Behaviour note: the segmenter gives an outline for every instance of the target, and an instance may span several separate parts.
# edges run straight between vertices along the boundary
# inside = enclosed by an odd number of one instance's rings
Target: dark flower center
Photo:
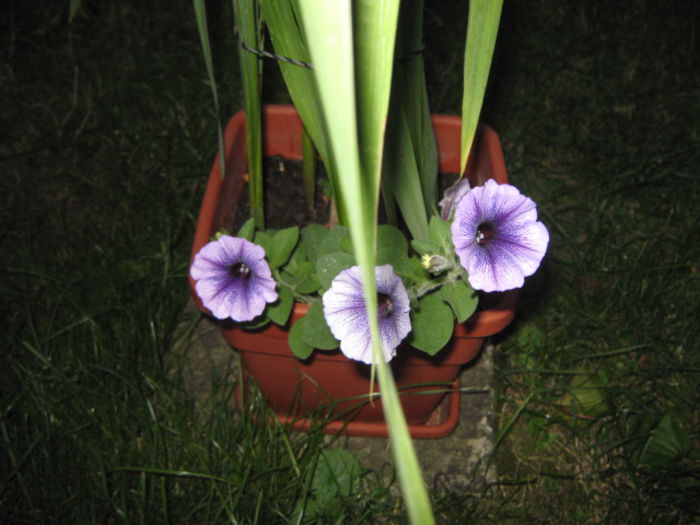
[[[496,229],[492,222],[485,222],[478,225],[476,236],[476,240],[477,244],[482,245],[487,243],[496,236]]]
[[[230,267],[229,272],[231,276],[237,279],[246,280],[250,277],[251,271],[249,266],[242,262],[234,264]]]
[[[378,293],[377,295],[378,311],[380,316],[387,318],[391,316],[393,312],[393,304],[390,296],[382,293]]]

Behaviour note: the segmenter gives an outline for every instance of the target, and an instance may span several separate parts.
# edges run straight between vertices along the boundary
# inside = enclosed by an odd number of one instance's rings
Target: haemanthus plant
[[[370,363],[381,387],[381,400],[409,516],[413,523],[435,523],[390,368],[386,365],[402,340],[429,353],[437,353],[451,336],[453,323],[445,323],[445,308],[458,323],[465,320],[476,310],[477,290],[504,290],[522,285],[523,279],[535,271],[545,253],[549,233],[537,219],[534,203],[511,186],[488,184],[483,188],[468,188],[464,181],[446,193],[438,213],[437,154],[431,124],[422,54],[423,0],[233,0],[245,100],[251,218],[234,237],[222,235],[196,255],[191,272],[203,302],[213,301],[211,310],[253,329],[270,322],[286,325],[294,300],[309,302],[308,314],[290,327],[289,340],[293,353],[304,359],[314,350],[341,349],[348,357]],[[339,224],[330,229],[317,225],[266,232],[262,210],[260,87],[264,38],[269,37],[291,98],[304,126],[305,145],[313,143],[328,173]],[[497,32],[503,0],[470,0],[465,57],[460,163],[460,177],[464,173],[476,131]],[[218,106],[204,13],[204,0],[193,0],[214,97]],[[380,192],[389,224],[377,225]],[[265,262],[257,256],[261,251],[244,243],[251,243],[265,252]],[[269,287],[268,273],[275,280],[275,290]],[[262,305],[262,313],[250,320]]]

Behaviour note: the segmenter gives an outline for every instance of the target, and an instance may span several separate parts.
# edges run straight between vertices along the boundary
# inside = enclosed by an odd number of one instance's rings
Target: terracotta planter
[[[386,437],[387,433],[380,401],[369,403],[366,398],[370,387],[369,366],[349,359],[338,351],[327,352],[315,351],[308,360],[301,361],[292,354],[287,342],[288,327],[283,329],[274,325],[254,332],[244,331],[231,322],[220,322],[222,333],[231,346],[239,351],[244,369],[256,382],[280,420],[292,423],[299,431],[308,428],[310,421],[303,416],[322,405],[332,407],[334,421],[327,426],[327,432],[343,432],[354,435]],[[517,291],[485,295],[480,310],[464,323],[456,325],[452,340],[435,356],[429,356],[404,344],[397,349],[397,356],[391,363],[397,385],[402,393],[403,406],[413,438],[441,437],[450,433],[457,424],[459,416],[458,375],[462,366],[477,357],[485,338],[502,330],[513,318]],[[245,114],[239,111],[228,123],[225,134],[227,175],[222,178],[218,158],[214,161],[198,220],[192,252],[192,258],[218,230],[230,224],[243,190],[246,169]],[[266,106],[264,110],[264,154],[301,159],[301,121],[292,106]],[[482,126],[477,139],[477,147],[468,167],[469,178],[477,185],[492,177],[501,184],[508,181],[499,140],[494,131]],[[440,158],[440,171],[446,173],[458,171],[461,123],[459,117],[438,115],[433,117]],[[307,306],[298,302],[294,307],[290,324],[306,314]],[[202,312],[209,313],[194,292],[194,282],[190,279],[192,294]]]

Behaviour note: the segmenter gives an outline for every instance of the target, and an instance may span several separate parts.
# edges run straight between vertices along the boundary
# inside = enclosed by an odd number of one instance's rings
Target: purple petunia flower
[[[347,357],[372,364],[372,348],[369,321],[365,305],[361,275],[359,266],[354,266],[339,273],[332,282],[331,288],[323,294],[324,315],[332,333],[340,342],[340,349]],[[409,316],[410,302],[403,281],[394,273],[391,265],[377,266],[375,271],[378,303],[379,330],[385,361],[389,361],[396,353],[396,348],[411,330],[411,325]]]
[[[499,185],[493,180],[488,180],[483,187],[475,187],[458,202],[451,230],[455,249],[461,263],[467,272],[469,282],[473,288],[486,291],[503,291],[523,286],[525,277],[536,271],[547,249],[549,234],[545,226],[538,221],[535,202],[521,194],[515,187],[505,184]]]
[[[265,259],[265,252],[263,248],[245,239],[222,234],[219,239],[208,243],[198,252],[190,269],[190,276],[197,281],[195,288],[204,305],[219,319],[231,318],[240,322],[252,320],[263,312],[267,303],[276,301],[278,297],[268,264]]]

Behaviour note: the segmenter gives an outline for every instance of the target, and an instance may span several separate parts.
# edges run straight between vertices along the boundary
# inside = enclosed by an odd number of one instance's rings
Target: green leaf
[[[355,493],[355,487],[362,473],[362,469],[355,455],[345,448],[337,448],[325,448],[320,452],[316,468],[308,473],[306,483],[310,488],[307,499],[301,498],[297,503],[295,511],[297,518],[296,522],[302,522],[301,517],[303,512],[304,523],[310,520],[320,523],[342,523],[344,500]]]
[[[263,248],[268,258],[271,251],[272,243],[272,236],[269,232],[257,231],[254,237],[254,242]]]
[[[324,255],[319,258],[317,262],[316,269],[317,276],[320,284],[323,289],[330,288],[332,281],[341,271],[355,265],[355,260],[354,256],[343,252],[337,252]]]
[[[301,229],[301,242],[305,249],[309,260],[315,264],[316,261],[321,254],[321,246],[331,230],[319,224],[310,224]]]
[[[278,291],[278,300],[274,303],[267,306],[267,315],[271,321],[280,326],[284,326],[288,321],[294,302],[293,292],[286,286],[279,286]]]
[[[72,22],[82,2],[82,0],[70,0],[69,11],[69,23]]]
[[[416,257],[410,257],[408,260],[408,264],[401,268],[395,269],[395,272],[405,281],[408,286],[416,285],[427,282],[430,278],[424,267],[421,264],[420,260]]]
[[[435,522],[430,503],[390,367],[383,360],[378,323],[375,266],[376,221],[384,128],[386,123],[398,8],[398,0],[333,0],[299,0],[304,31],[315,68],[315,76],[330,145],[332,166],[331,172],[340,202],[346,210],[356,258],[360,267],[373,347],[374,362],[382,393],[381,401],[389,429],[389,435],[409,517],[415,523],[429,525]]]
[[[315,205],[316,186],[317,170],[317,152],[312,139],[305,126],[302,131],[302,170],[304,193],[307,215],[312,220],[316,220]]]
[[[317,502],[320,507],[334,507],[342,503],[337,499],[351,496],[354,492],[353,488],[362,471],[360,464],[355,455],[345,448],[323,449],[314,473],[312,485]],[[334,508],[325,510],[336,510]]]
[[[267,315],[267,311],[264,311],[261,315],[250,321],[244,322],[239,323],[240,327],[246,330],[254,330],[265,327],[270,323],[270,319]]]
[[[418,302],[417,308],[413,310],[411,317],[412,329],[407,341],[410,345],[431,355],[435,354],[445,346],[452,336],[454,328],[454,320],[452,311],[439,294],[431,293],[422,297]]]
[[[302,294],[309,294],[318,290],[321,286],[316,273],[316,265],[309,261],[305,261],[294,266],[287,265],[282,272],[282,280],[291,287],[295,293]]]
[[[401,6],[396,46],[396,56],[400,58],[396,61],[393,84],[392,101],[396,100],[398,106],[402,108],[409,133],[421,184],[426,210],[430,215],[435,209],[437,202],[438,155],[436,141],[432,125],[424,67],[424,53],[417,53],[424,45],[423,27],[424,9],[424,0],[410,0],[402,2]]]
[[[461,279],[444,285],[437,291],[441,298],[451,307],[457,321],[461,323],[467,320],[474,312],[478,304],[478,297],[473,289],[469,286]]]
[[[214,112],[216,116],[219,148],[218,155],[222,178],[226,172],[224,142],[222,125],[218,117],[219,113],[219,102],[213,66],[213,61],[209,37],[205,4],[204,0],[193,0],[193,4],[199,37],[206,68],[214,105]]]
[[[395,227],[388,225],[382,225],[378,227],[378,234],[376,258],[376,264],[379,265],[389,264],[393,267],[395,272],[404,268],[409,264],[407,252],[408,250],[408,243],[404,235]]]
[[[309,133],[325,164],[329,165],[329,155],[326,135],[324,131],[323,118],[318,91],[314,78],[313,69],[281,61],[277,61],[292,100],[308,133]],[[298,21],[300,17],[298,2],[278,1],[262,1],[261,7],[271,41],[277,54],[307,63],[311,62],[305,35]]]
[[[299,229],[296,225],[276,232],[273,236],[268,257],[269,264],[273,269],[278,268],[286,263],[290,257],[299,240]]]
[[[260,86],[262,72],[261,59],[241,46],[237,46],[242,79],[246,116],[246,138],[248,161],[248,190],[251,216],[255,218],[257,226],[260,230],[265,230],[264,203],[262,181],[263,172],[262,161],[262,127],[261,104],[261,90]],[[241,40],[248,48],[261,49],[262,39],[261,22],[258,15],[257,2],[253,0],[233,0],[234,16],[237,34]]]
[[[434,255],[442,253],[441,248],[439,244],[431,240],[417,240],[415,239],[411,241],[411,246],[416,253],[423,255],[425,254]]]
[[[302,279],[298,283],[295,289],[298,293],[303,294],[310,294],[317,291],[321,288],[320,282],[316,273],[310,270],[310,272]]]
[[[464,173],[469,154],[473,143],[482,106],[494,50],[502,8],[503,0],[470,0],[464,64],[461,142],[460,175]]]
[[[314,303],[310,306],[307,314],[304,319],[305,319],[303,330],[303,339],[305,343],[315,348],[322,350],[332,350],[338,348],[339,342],[332,334],[326,322],[323,312],[323,306],[320,301]]]
[[[345,448],[332,448],[323,450],[316,469],[314,473],[314,477],[312,486],[316,489],[317,494],[321,494],[333,497],[339,496],[346,497],[350,496],[354,493],[353,488],[355,482],[362,471],[360,464],[355,455]]]
[[[326,231],[328,232],[322,240],[321,244],[318,246],[318,250],[316,256],[317,260],[321,256],[330,253],[343,251],[342,247],[343,239],[349,239],[349,230],[346,226],[338,225]]]
[[[294,273],[296,268],[301,265],[303,265],[310,262],[307,253],[306,247],[301,243],[303,242],[298,242],[293,250],[291,255],[288,261],[285,266],[285,269]]]
[[[255,220],[252,218],[250,218],[242,225],[237,234],[237,237],[243,238],[252,241],[255,235]]]
[[[352,17],[354,36],[355,70],[358,132],[362,170],[372,178],[375,184],[373,202],[379,190],[379,182],[386,124],[393,71],[396,29],[400,1],[355,0],[352,4]]]
[[[304,331],[304,326],[306,322],[306,316],[297,321],[291,326],[288,337],[288,343],[293,354],[300,359],[305,359],[309,357],[314,350],[313,346],[309,345],[305,342],[303,337]]]
[[[350,254],[354,254],[352,238],[349,236],[346,237],[342,237],[340,240],[340,250],[343,252]]]
[[[386,155],[383,164],[382,182],[386,192],[391,193],[395,199],[412,237],[419,239],[425,239],[428,235],[428,221],[425,202],[423,198],[419,171],[416,161],[415,153],[403,110],[399,109],[388,124]]]
[[[574,416],[583,416],[598,417],[603,415],[609,411],[604,392],[604,388],[607,381],[603,373],[584,373],[573,376],[569,392],[564,395],[559,403],[565,411]],[[579,418],[578,421],[586,421],[586,418]]]
[[[453,246],[450,223],[442,220],[436,215],[431,217],[429,225],[429,239],[443,248],[443,254],[452,253]]]

